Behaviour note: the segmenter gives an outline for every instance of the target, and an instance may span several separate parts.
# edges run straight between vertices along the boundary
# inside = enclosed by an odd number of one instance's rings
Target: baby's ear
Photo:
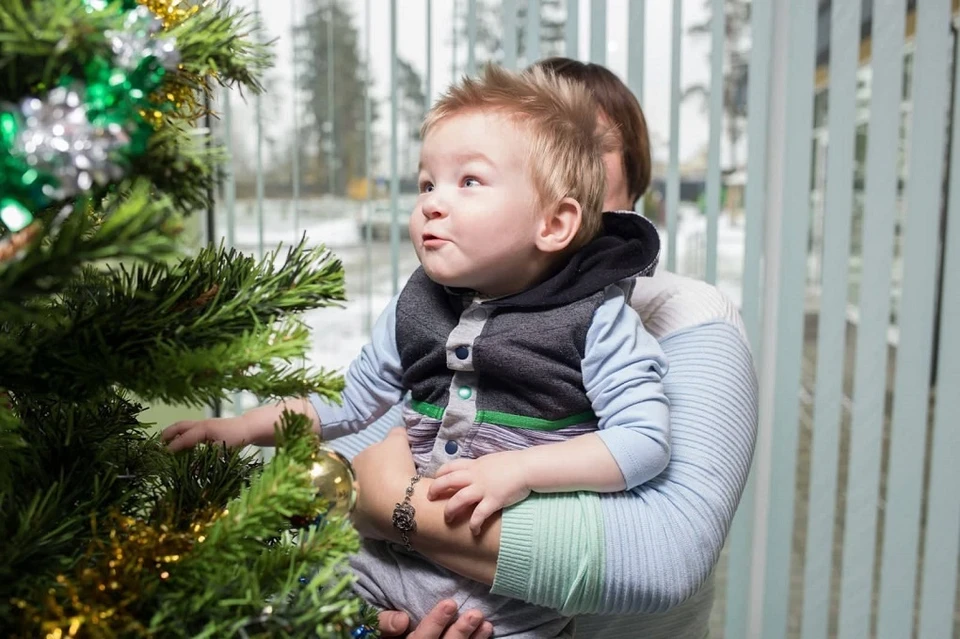
[[[579,202],[571,197],[565,197],[558,202],[544,214],[536,239],[537,249],[547,253],[556,253],[565,250],[573,241],[581,227],[582,217],[582,210]]]

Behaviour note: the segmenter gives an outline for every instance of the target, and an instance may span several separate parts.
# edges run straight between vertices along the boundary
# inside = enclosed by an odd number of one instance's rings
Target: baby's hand
[[[246,423],[242,418],[213,418],[200,420],[180,421],[164,429],[161,436],[171,451],[177,451],[192,447],[201,442],[210,442],[223,443],[230,447],[242,446],[250,442]]]
[[[428,499],[433,500],[451,495],[445,509],[445,517],[448,522],[454,520],[475,504],[470,520],[470,528],[474,535],[479,535],[484,522],[495,512],[523,500],[531,492],[523,465],[519,463],[514,450],[487,455],[475,460],[461,459],[443,465],[438,471],[428,493]]]

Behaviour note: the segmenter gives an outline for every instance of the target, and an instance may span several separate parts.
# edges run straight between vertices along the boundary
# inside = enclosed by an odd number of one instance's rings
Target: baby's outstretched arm
[[[266,446],[274,445],[275,424],[278,423],[284,410],[303,414],[312,420],[315,429],[319,426],[317,414],[310,402],[305,398],[290,399],[255,408],[239,416],[227,418],[213,418],[198,420],[180,421],[164,429],[162,437],[172,452],[189,448],[203,442],[223,443],[230,447],[249,445]]]
[[[161,435],[172,451],[189,448],[203,442],[221,442],[231,447],[246,445],[273,446],[275,428],[284,410],[301,413],[311,419],[314,429],[325,439],[331,439],[363,429],[400,401],[404,392],[395,332],[396,296],[381,315],[374,327],[370,342],[362,348],[360,353],[350,366],[345,377],[345,385],[340,404],[328,402],[318,394],[307,398],[288,398],[277,403],[256,408],[236,417],[177,422],[165,429]]]

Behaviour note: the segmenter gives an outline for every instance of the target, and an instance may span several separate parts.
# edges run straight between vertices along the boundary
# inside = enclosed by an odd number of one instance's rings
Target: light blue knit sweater
[[[632,300],[649,332],[659,340],[671,367],[663,386],[671,402],[672,449],[670,465],[658,477],[628,493],[536,494],[505,511],[494,592],[584,616],[578,621],[577,637],[668,639],[704,639],[713,597],[712,574],[746,480],[756,436],[757,385],[751,356],[735,306],[714,288],[700,282],[664,272],[639,282]],[[332,446],[350,456],[384,436],[400,419],[396,408],[374,425],[359,434],[331,441]]]

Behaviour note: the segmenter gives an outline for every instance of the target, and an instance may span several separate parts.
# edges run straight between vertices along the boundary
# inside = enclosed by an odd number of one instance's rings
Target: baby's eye
[[[480,184],[479,180],[472,177],[468,177],[463,180],[463,186],[468,187],[479,186]]]
[[[431,192],[434,188],[433,184],[429,182],[421,182],[419,186],[419,193],[427,193]]]

